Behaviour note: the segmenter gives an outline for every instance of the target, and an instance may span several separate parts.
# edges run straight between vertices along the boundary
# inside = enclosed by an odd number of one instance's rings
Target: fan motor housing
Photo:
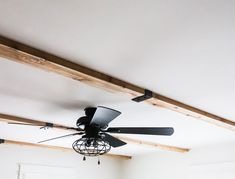
[[[87,125],[86,127],[85,125],[85,131],[86,135],[85,133],[84,137],[91,138],[98,138],[99,136],[100,128],[99,127]]]

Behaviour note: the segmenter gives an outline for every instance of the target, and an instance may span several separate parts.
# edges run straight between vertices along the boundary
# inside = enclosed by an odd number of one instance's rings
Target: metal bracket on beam
[[[48,127],[53,128],[54,124],[53,126],[53,123],[46,123],[46,125],[44,126]]]
[[[54,126],[54,124],[52,123],[45,123],[45,126],[44,126],[39,129],[44,129],[45,130],[51,128],[55,127]]]
[[[149,99],[153,97],[152,91],[145,89],[145,91],[144,95],[131,99],[136,102],[141,102]]]
[[[6,141],[4,139],[0,139],[0,144],[2,144]]]

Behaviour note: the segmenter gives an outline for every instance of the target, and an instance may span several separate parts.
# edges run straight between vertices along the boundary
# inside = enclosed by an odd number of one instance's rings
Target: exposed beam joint
[[[125,95],[132,99],[142,95],[145,93],[145,88],[140,87],[124,81],[99,72],[64,59],[43,51],[34,48],[12,40],[8,39],[4,37],[0,36],[0,57],[1,57],[21,63],[33,66],[47,71],[54,72],[61,75],[77,80],[86,84],[117,93],[120,93]],[[152,98],[147,100],[143,101],[154,106],[166,108],[183,114],[189,116],[202,120],[206,121],[212,124],[226,128],[235,131],[235,122],[213,114],[197,108],[191,106],[178,101],[159,94],[154,92],[152,92]]]

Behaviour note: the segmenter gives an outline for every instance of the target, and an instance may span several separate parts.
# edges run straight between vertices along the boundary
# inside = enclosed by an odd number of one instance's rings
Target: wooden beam
[[[19,145],[21,146],[36,147],[45,148],[57,150],[64,151],[76,152],[71,148],[64,147],[54,146],[41,144],[37,144],[28,142],[17,141],[9,140],[5,140],[4,138],[4,143],[1,144]],[[106,154],[103,155],[105,156],[114,158],[125,159],[130,159],[133,157],[124,155],[120,155],[108,153]]]
[[[131,144],[143,146],[156,148],[158,149],[170,151],[183,153],[188,152],[189,152],[190,149],[186,148],[184,148],[173,146],[166,145],[152,142],[149,142],[141,140],[135,139],[119,136],[116,136],[115,134],[115,137],[126,142],[126,143]]]
[[[18,123],[31,124],[42,126],[45,126],[46,124],[46,122],[44,122],[36,120],[29,119],[15,116],[6,114],[0,113],[0,121],[7,122],[14,122]]]
[[[61,75],[77,80],[86,84],[107,90],[112,92],[124,94],[130,98],[133,98],[144,94],[145,90],[144,88],[140,87],[124,81],[99,72],[80,65],[75,63],[40,50],[34,48],[4,37],[0,36],[0,57],[1,57],[38,68],[51,72],[54,72]],[[153,92],[153,98],[143,101],[154,106],[166,108],[183,114],[189,116],[202,120],[206,121],[212,124],[219,126],[235,131],[235,121],[227,119],[194,107],[164,96],[157,93]]]
[[[129,143],[140,145],[144,145],[148,147],[154,147],[165,150],[179,152],[186,152],[190,150],[188,149],[172,146],[166,145],[153,143],[137,140],[126,138],[127,137],[116,136],[116,137]],[[0,112],[0,121],[7,122],[25,123],[28,124],[44,126],[46,125],[46,122],[39,121],[25,118],[14,116],[6,114],[1,114]],[[74,131],[74,129],[72,129],[68,126],[66,126],[55,124],[53,122],[53,128],[65,130],[71,130],[73,133]]]
[[[17,123],[30,124],[40,126],[47,126],[49,123],[37,120],[30,119],[16,116],[0,113],[0,121],[12,123]],[[72,127],[65,126],[57,124],[54,124],[53,122],[53,128],[64,129],[72,129]]]

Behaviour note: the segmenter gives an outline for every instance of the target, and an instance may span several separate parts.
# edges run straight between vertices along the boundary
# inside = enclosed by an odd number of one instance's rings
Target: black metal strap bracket
[[[2,144],[6,141],[4,139],[0,139],[0,144]]]
[[[51,128],[55,127],[54,126],[54,124],[52,123],[45,123],[45,126],[44,126],[39,129],[44,129],[45,130]]]
[[[149,99],[153,97],[153,95],[152,91],[145,89],[145,91],[144,95],[131,99],[136,102],[141,102]]]
[[[44,126],[48,127],[53,128],[54,124],[52,123],[46,123],[46,125]]]

